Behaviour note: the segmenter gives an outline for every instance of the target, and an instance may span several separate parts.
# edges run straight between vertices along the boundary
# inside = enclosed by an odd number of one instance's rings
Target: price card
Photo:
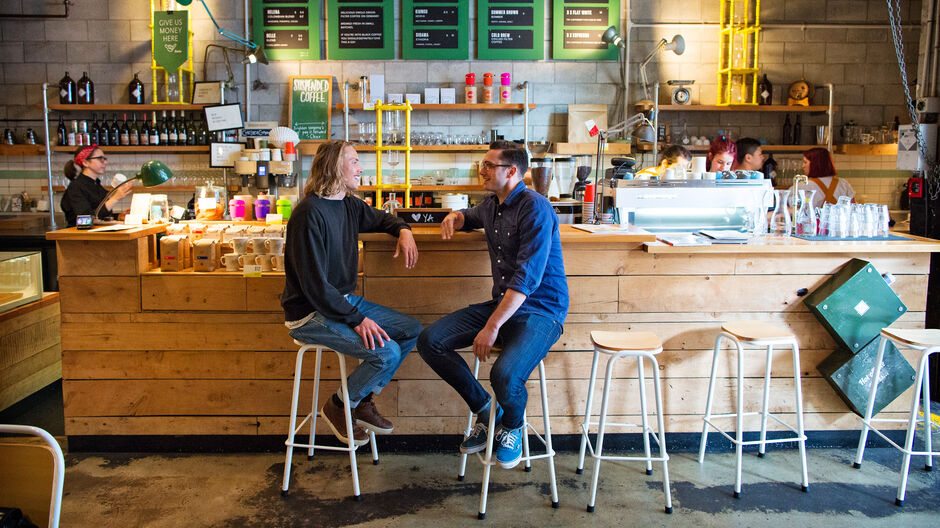
[[[262,277],[262,266],[254,264],[245,264],[243,267],[243,277]]]

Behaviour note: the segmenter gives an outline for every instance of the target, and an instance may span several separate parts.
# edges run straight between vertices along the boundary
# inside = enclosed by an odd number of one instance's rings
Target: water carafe
[[[802,235],[815,236],[817,233],[817,218],[815,209],[813,206],[813,200],[817,191],[800,189],[798,192],[799,198],[799,206],[795,222],[796,234]]]
[[[790,236],[792,225],[788,206],[787,206],[791,190],[788,189],[784,190],[774,190],[775,200],[774,210],[771,217],[770,226],[771,234],[775,236]]]

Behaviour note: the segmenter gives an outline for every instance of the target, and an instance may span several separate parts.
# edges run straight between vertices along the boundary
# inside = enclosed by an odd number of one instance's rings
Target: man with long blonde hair
[[[288,222],[285,252],[285,287],[281,300],[291,337],[302,342],[320,344],[363,361],[348,377],[349,405],[353,411],[353,439],[356,444],[363,445],[368,441],[367,429],[380,434],[389,434],[394,425],[379,414],[372,400],[390,381],[405,357],[413,348],[423,327],[417,320],[386,307],[371,303],[353,293],[356,287],[358,266],[358,234],[365,232],[384,232],[399,238],[394,258],[403,255],[405,266],[410,269],[417,263],[418,253],[410,228],[403,220],[375,209],[350,193],[358,188],[362,171],[356,151],[349,142],[331,141],[320,146],[313,162],[302,200],[298,203]],[[324,405],[321,412],[335,435],[341,442],[348,443],[341,391],[337,391]]]

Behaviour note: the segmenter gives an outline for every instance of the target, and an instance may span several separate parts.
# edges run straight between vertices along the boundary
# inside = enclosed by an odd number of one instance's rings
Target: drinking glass
[[[387,163],[391,168],[388,180],[388,183],[393,184],[398,184],[403,183],[399,177],[396,173],[395,168],[401,161],[400,151],[395,150],[386,152],[386,159]]]
[[[890,215],[887,205],[882,204],[876,206],[878,212],[877,219],[877,236],[886,237],[889,235],[890,221]]]
[[[877,222],[878,212],[876,204],[870,203],[864,205],[863,214],[863,223],[862,228],[863,236],[870,238],[878,236],[877,229]]]

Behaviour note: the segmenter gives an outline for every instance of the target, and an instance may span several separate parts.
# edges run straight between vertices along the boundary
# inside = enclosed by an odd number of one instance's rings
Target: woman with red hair
[[[803,153],[803,173],[808,177],[809,183],[806,190],[818,190],[813,200],[813,207],[821,207],[824,202],[835,204],[840,196],[847,196],[854,199],[855,193],[851,185],[846,180],[839,178],[830,152],[826,148],[817,147],[809,149]]]
[[[714,172],[731,171],[736,158],[737,149],[735,142],[723,134],[717,136],[711,143],[706,159],[709,172]]]

